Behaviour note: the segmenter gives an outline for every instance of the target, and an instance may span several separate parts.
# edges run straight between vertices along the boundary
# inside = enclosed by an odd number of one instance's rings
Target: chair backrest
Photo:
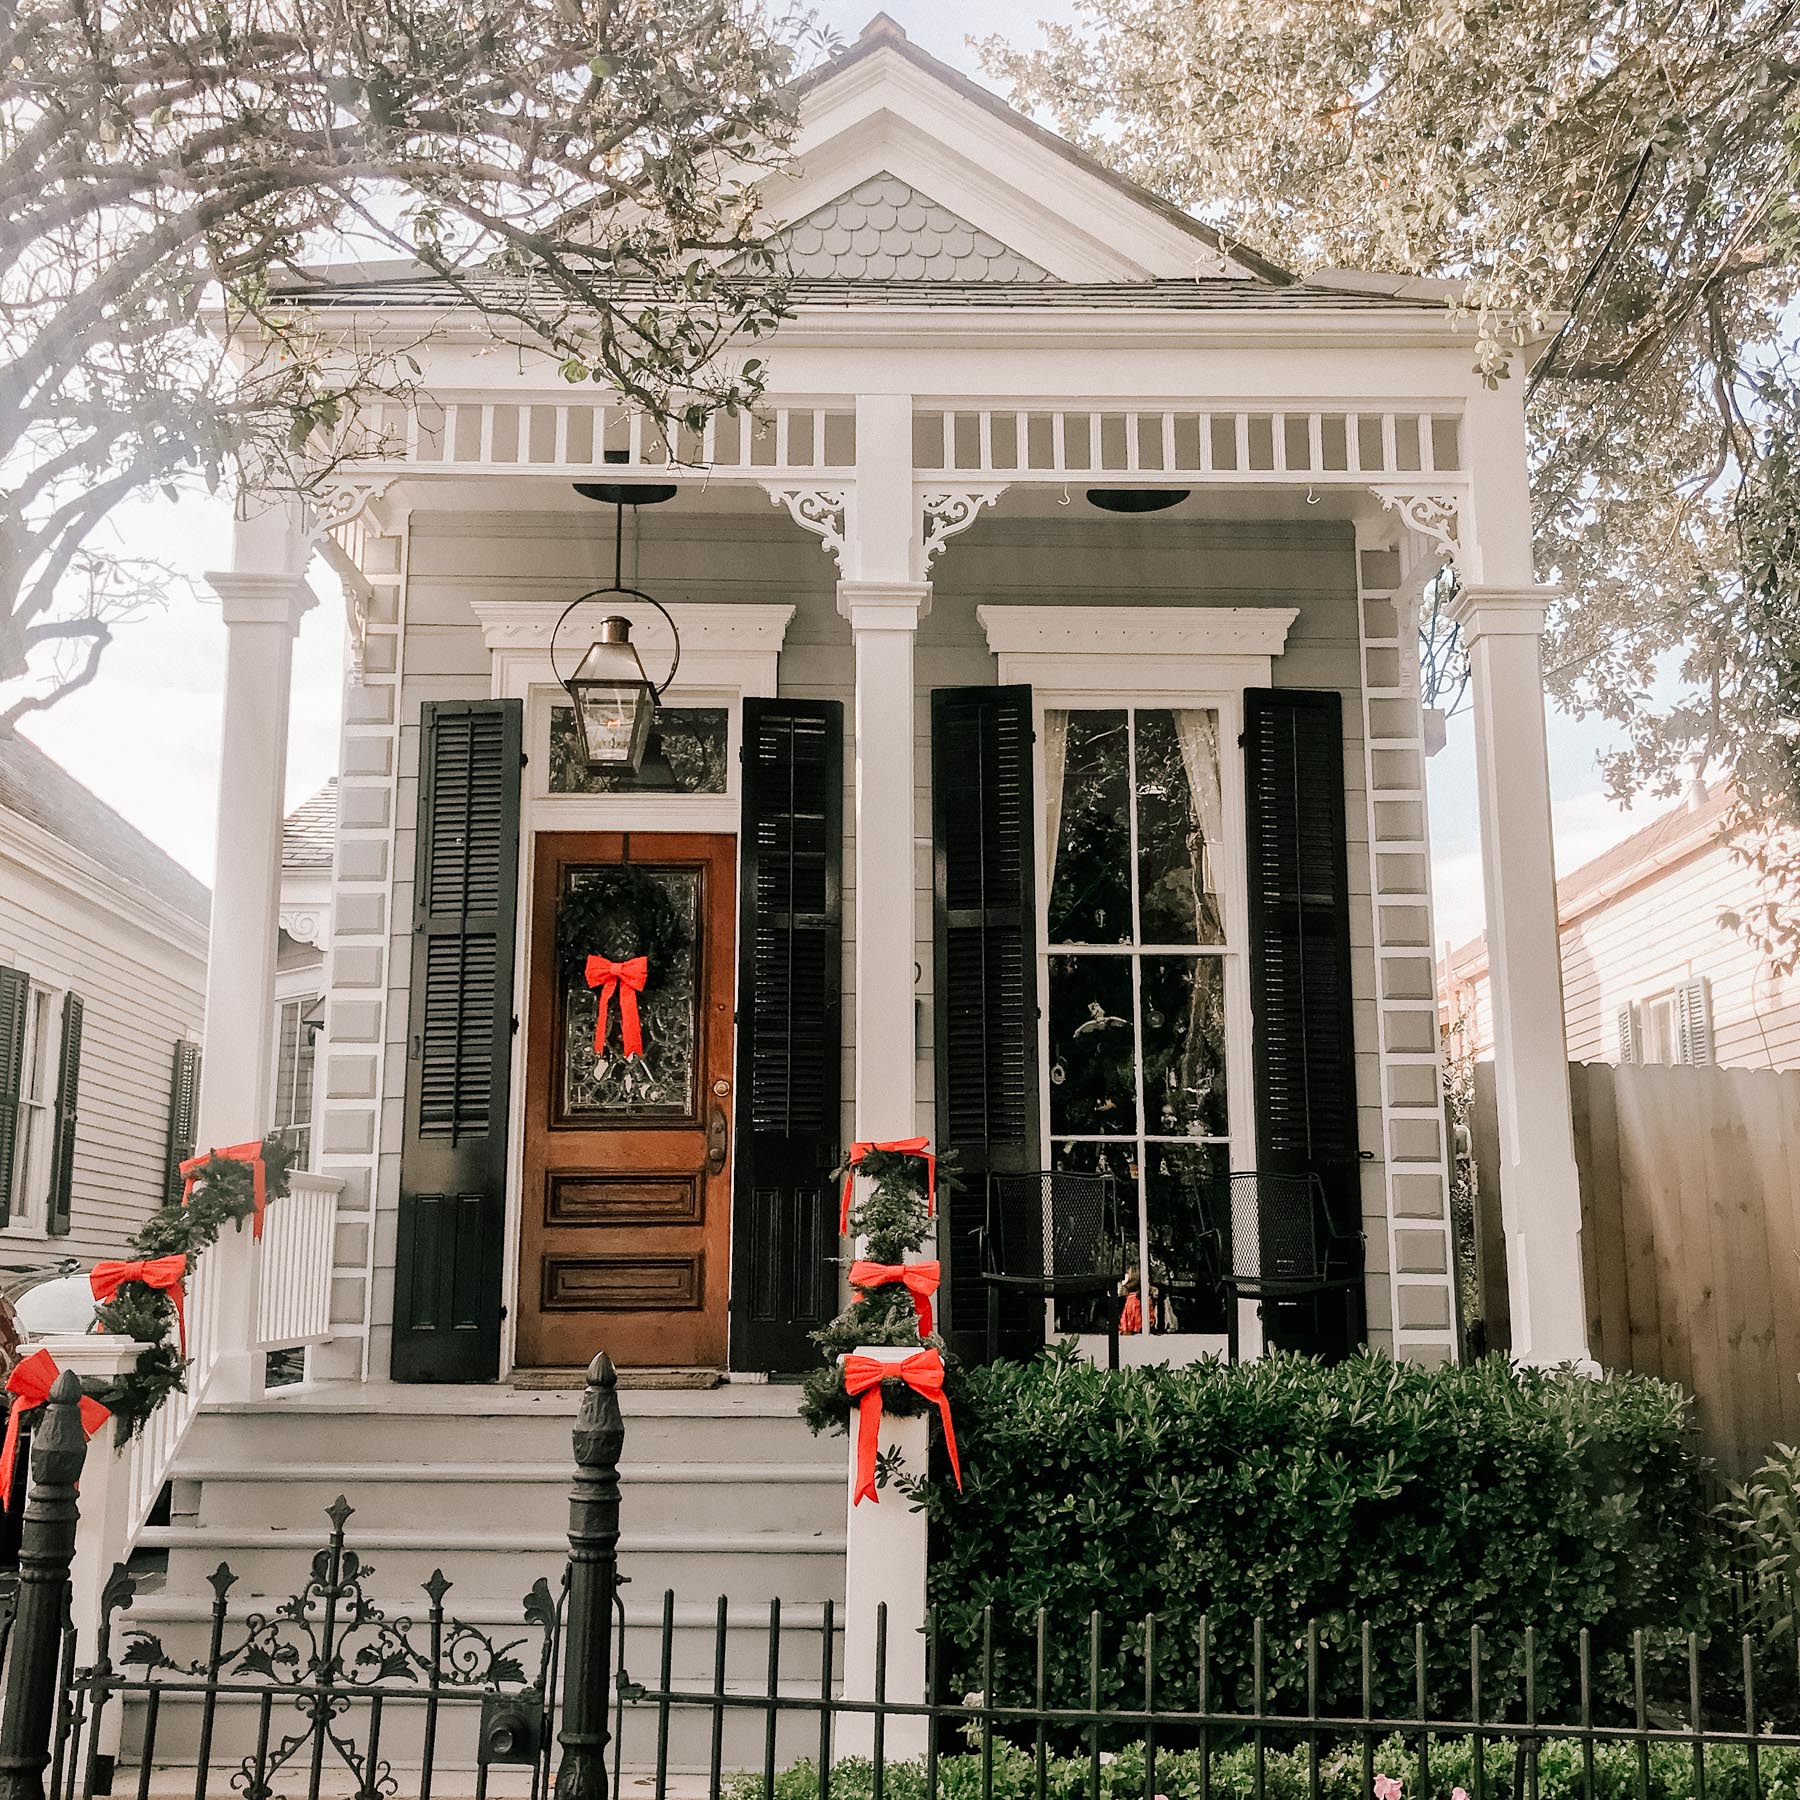
[[[1320,1279],[1326,1274],[1320,1245],[1320,1223],[1324,1201],[1322,1184],[1316,1174],[1252,1172],[1230,1174],[1231,1269],[1235,1277],[1290,1280]]]
[[[989,1177],[989,1266],[994,1272],[1014,1277],[1056,1280],[1123,1273],[1116,1183],[1111,1175],[1068,1171],[1041,1171],[1024,1174],[995,1174]]]

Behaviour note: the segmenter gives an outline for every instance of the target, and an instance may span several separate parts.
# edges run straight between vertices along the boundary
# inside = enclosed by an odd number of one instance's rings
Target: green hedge
[[[1703,1464],[1689,1447],[1686,1397],[1657,1380],[1512,1370],[1503,1360],[1426,1370],[1370,1354],[1333,1366],[1279,1354],[1251,1363],[1105,1373],[1056,1350],[1032,1363],[969,1370],[959,1412],[966,1490],[936,1479],[922,1490],[933,1530],[930,1593],[940,1625],[945,1694],[979,1690],[983,1608],[994,1608],[995,1696],[1000,1703],[1031,1697],[1036,1609],[1046,1610],[1050,1704],[1086,1703],[1089,1614],[1100,1615],[1102,1702],[1133,1704],[1142,1691],[1143,1618],[1157,1615],[1159,1704],[1192,1707],[1202,1618],[1208,1622],[1214,1707],[1251,1709],[1252,1620],[1264,1620],[1267,1703],[1295,1711],[1303,1699],[1305,1622],[1320,1622],[1320,1705],[1347,1712],[1359,1691],[1360,1625],[1371,1626],[1376,1714],[1410,1715],[1415,1703],[1415,1625],[1424,1622],[1427,1693],[1436,1717],[1467,1717],[1471,1626],[1484,1627],[1486,1716],[1521,1692],[1525,1627],[1536,1627],[1540,1717],[1553,1717],[1575,1688],[1577,1632],[1591,1625],[1597,1695],[1629,1695],[1623,1652],[1640,1626],[1677,1686],[1681,1636],[1723,1617],[1723,1581],[1704,1509]]]
[[[1535,1791],[1519,1780],[1520,1768],[1511,1745],[1484,1745],[1485,1800],[1613,1800],[1690,1800],[1695,1791],[1693,1752],[1679,1744],[1657,1743],[1650,1746],[1648,1790],[1640,1790],[1637,1747],[1619,1743],[1601,1745],[1594,1754],[1592,1791],[1586,1785],[1581,1745],[1572,1739],[1552,1739],[1538,1748]],[[1240,1744],[1211,1755],[1211,1790],[1203,1789],[1199,1753],[1158,1751],[1154,1791],[1166,1800],[1240,1800],[1313,1800],[1305,1750],[1267,1750],[1260,1788],[1254,1748]],[[1705,1753],[1707,1800],[1795,1800],[1800,1793],[1800,1752],[1786,1748],[1761,1750],[1757,1783],[1753,1783],[1743,1747],[1713,1745]],[[1473,1744],[1468,1738],[1432,1741],[1428,1787],[1420,1786],[1414,1747],[1396,1737],[1375,1745],[1373,1771],[1400,1779],[1404,1800],[1450,1800],[1458,1787],[1473,1795]],[[884,1768],[884,1800],[983,1800],[982,1758],[974,1753],[940,1757],[936,1795],[929,1797],[922,1763],[893,1763]],[[1320,1758],[1318,1800],[1371,1800],[1360,1746],[1327,1751]],[[738,1776],[728,1785],[729,1800],[819,1800],[816,1765],[802,1762],[780,1772],[766,1797],[760,1774]],[[991,1800],[1036,1800],[1035,1762],[1030,1752],[996,1742],[992,1763]],[[1102,1766],[1099,1800],[1143,1800],[1143,1748],[1125,1747]],[[1094,1800],[1087,1756],[1050,1758],[1044,1800]],[[830,1800],[873,1800],[872,1764],[848,1758],[832,1766]]]

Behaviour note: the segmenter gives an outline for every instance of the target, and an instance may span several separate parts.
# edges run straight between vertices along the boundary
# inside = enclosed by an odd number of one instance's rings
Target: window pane
[[[1227,1150],[1222,1146],[1152,1145],[1148,1147],[1145,1193],[1155,1301],[1151,1314],[1153,1331],[1216,1332],[1225,1329],[1225,1315],[1218,1285],[1220,1256],[1215,1241],[1207,1235],[1218,1200],[1217,1188],[1227,1168]]]
[[[654,727],[673,778],[673,789],[664,784],[663,792],[721,794],[727,792],[728,713],[726,708],[659,707]],[[656,782],[643,779],[651,772],[648,756],[644,772],[625,769],[591,770],[585,764],[572,706],[558,705],[551,709],[548,790],[552,795],[657,791]]]
[[[1160,1135],[1226,1136],[1228,1128],[1224,972],[1222,959],[1210,956],[1145,956],[1140,960],[1143,1006],[1144,1093],[1147,1131]]]
[[[1056,845],[1047,905],[1050,943],[1123,943],[1130,937],[1128,714],[1118,711],[1054,711],[1047,714],[1045,751],[1046,819],[1045,841]]]
[[[1136,1088],[1132,1018],[1131,959],[1125,956],[1064,956],[1049,958],[1050,1127],[1052,1134],[1127,1134],[1137,1130]]]
[[[1139,843],[1140,941],[1147,943],[1218,943],[1224,941],[1212,854],[1222,835],[1216,712],[1198,709],[1147,709],[1137,712],[1136,771]]]

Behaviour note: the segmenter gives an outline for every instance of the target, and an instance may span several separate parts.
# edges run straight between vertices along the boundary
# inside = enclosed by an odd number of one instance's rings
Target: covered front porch
[[[1509,921],[1511,1048],[1516,1153],[1541,1204],[1513,1230],[1536,1275],[1533,1356],[1582,1354],[1573,1172],[1551,1125],[1568,1104],[1540,1051],[1560,1027],[1554,954],[1534,956],[1551,889],[1534,590],[1504,577],[1529,565],[1515,412],[1481,393],[1404,408],[939,402],[876,393],[792,406],[667,447],[626,413],[555,399],[451,399],[383,423],[390,454],[338,479],[318,520],[268,513],[241,528],[242,559],[295,565],[322,540],[351,585],[357,669],[348,696],[319,1162],[345,1185],[335,1290],[341,1336],[313,1355],[313,1376],[476,1380],[582,1363],[588,1346],[637,1342],[636,1361],[765,1373],[805,1365],[807,1331],[838,1305],[833,1167],[848,1143],[922,1137],[957,1153],[966,1185],[943,1220],[946,1327],[966,1354],[987,1348],[979,1249],[991,1173],[1090,1168],[1116,1179],[1123,1265],[1152,1272],[1137,1359],[1223,1350],[1230,1299],[1203,1278],[1207,1197],[1232,1169],[1317,1172],[1336,1227],[1360,1242],[1367,1339],[1411,1358],[1443,1359],[1455,1345],[1414,626],[1419,590],[1447,556],[1457,561],[1475,669],[1491,915]],[[594,786],[571,758],[550,636],[567,600],[611,575],[613,515],[572,488],[599,476],[673,483],[677,497],[627,520],[626,580],[669,604],[683,643],[663,730],[674,787]],[[597,994],[554,961],[558,898],[594,871],[629,865],[664,885],[692,919],[687,975],[643,998],[646,1056],[640,1069],[592,1050]],[[498,835],[493,894],[473,907],[463,869],[450,932],[430,893],[440,756],[468,770],[487,742]],[[1100,1322],[1096,1308],[1010,1309],[1006,1347]],[[434,1066],[432,955],[464,1009]],[[227,777],[280,793],[267,743],[227,753]],[[633,633],[659,676],[673,646],[647,607]],[[640,1080],[689,1027],[675,1093]],[[1161,497],[1166,511],[1105,511],[1088,492]],[[557,648],[562,673],[586,641],[577,619]],[[1253,1351],[1263,1321],[1240,1302],[1239,1337]]]

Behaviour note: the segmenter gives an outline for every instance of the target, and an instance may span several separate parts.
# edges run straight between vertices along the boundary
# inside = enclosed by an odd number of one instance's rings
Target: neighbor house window
[[[279,1003],[273,1122],[274,1132],[294,1150],[297,1167],[308,1168],[310,1163],[316,1021],[311,1017],[317,1005],[317,997],[301,997]]]
[[[1622,1008],[1619,1016],[1620,1060],[1626,1063],[1709,1065],[1714,1061],[1710,985],[1705,979],[1680,984]]]
[[[9,1216],[13,1224],[42,1230],[47,1214],[54,1157],[57,1005],[53,991],[33,981],[26,996],[20,1070],[18,1125]]]
[[[1041,905],[1046,1133],[1053,1167],[1110,1170],[1118,1179],[1124,1210],[1122,1260],[1129,1271],[1149,1266],[1152,1301],[1145,1310],[1152,1331],[1213,1331],[1224,1323],[1210,1279],[1208,1240],[1220,1180],[1229,1170],[1232,1107],[1249,1101],[1232,1090],[1232,1044],[1240,1029],[1241,908],[1235,901],[1224,819],[1220,713],[1211,707],[1119,706],[1045,710],[1041,736],[1045,894]],[[1101,1321],[1068,1310],[1058,1329],[1098,1329]]]

